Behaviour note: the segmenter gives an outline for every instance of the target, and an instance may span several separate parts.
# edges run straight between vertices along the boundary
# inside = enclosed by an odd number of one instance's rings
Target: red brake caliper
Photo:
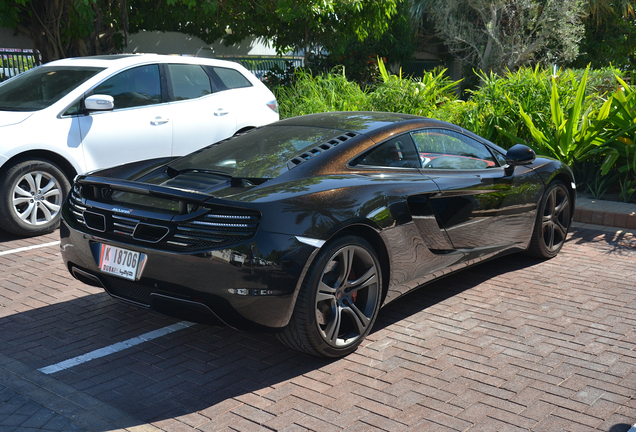
[[[349,277],[348,276],[349,281],[353,281],[356,280],[356,276],[354,271],[353,268],[350,272]],[[358,292],[356,290],[352,295],[351,297],[353,302],[355,302],[357,297]]]

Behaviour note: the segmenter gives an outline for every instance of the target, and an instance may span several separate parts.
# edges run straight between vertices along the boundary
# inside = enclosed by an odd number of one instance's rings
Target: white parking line
[[[98,358],[104,357],[111,354],[127,349],[140,344],[195,325],[195,323],[184,321],[156,330],[152,331],[131,339],[111,345],[107,347],[98,349],[83,355],[48,366],[38,369],[45,374],[52,374]]]
[[[60,244],[60,241],[53,241],[55,242],[51,242],[43,244],[36,245],[9,250],[0,252],[0,256],[17,253],[34,249],[52,246]]]

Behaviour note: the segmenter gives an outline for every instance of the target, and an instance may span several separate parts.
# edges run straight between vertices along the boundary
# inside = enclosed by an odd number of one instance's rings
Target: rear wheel
[[[13,234],[21,236],[31,236],[43,234],[54,230],[59,226],[61,205],[70,188],[70,184],[63,172],[55,165],[48,161],[35,159],[21,162],[10,168],[0,176],[0,219],[3,229]]]
[[[302,351],[311,355],[327,357],[339,357],[353,352],[370,332],[378,313],[382,296],[382,280],[380,266],[377,256],[371,245],[363,239],[355,236],[344,236],[327,245],[317,256],[301,286],[292,318],[286,328],[278,336],[280,340],[291,348]]]
[[[542,258],[552,258],[558,254],[566,240],[571,220],[571,209],[569,192],[566,186],[560,181],[554,181],[548,187],[540,203],[531,242],[527,252],[530,255]]]

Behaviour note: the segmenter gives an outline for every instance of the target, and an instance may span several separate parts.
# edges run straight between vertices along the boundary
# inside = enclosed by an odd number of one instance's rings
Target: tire
[[[5,231],[18,236],[32,236],[44,234],[53,231],[59,226],[61,206],[70,189],[70,183],[60,168],[46,160],[33,159],[20,162],[2,173],[0,177],[0,223]]]
[[[369,333],[376,319],[382,298],[382,281],[381,268],[377,255],[371,245],[363,239],[352,235],[347,235],[327,244],[314,261],[301,285],[291,320],[281,333],[277,334],[279,340],[291,348],[314,356],[327,357],[340,357],[355,351],[360,344]]]
[[[545,259],[552,258],[558,254],[566,240],[571,221],[571,213],[570,194],[565,184],[560,181],[554,181],[549,185],[540,202],[530,245],[526,251],[529,255]]]

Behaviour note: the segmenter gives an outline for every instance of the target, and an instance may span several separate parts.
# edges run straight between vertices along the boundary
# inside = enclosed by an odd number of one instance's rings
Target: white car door
[[[155,64],[136,67],[119,73],[93,89],[91,94],[104,94],[114,96],[115,110],[95,112],[79,118],[81,137],[87,171],[139,160],[172,155],[172,120],[169,114],[169,105],[162,102],[162,96],[160,82],[159,66]]]
[[[170,117],[173,124],[173,142],[172,155],[181,156],[192,152],[205,146],[232,136],[236,131],[236,109],[239,105],[239,101],[233,100],[230,91],[218,91],[219,89],[210,78],[209,74],[200,65],[186,64],[167,64],[167,71],[168,93],[170,100],[175,101],[170,104]]]

